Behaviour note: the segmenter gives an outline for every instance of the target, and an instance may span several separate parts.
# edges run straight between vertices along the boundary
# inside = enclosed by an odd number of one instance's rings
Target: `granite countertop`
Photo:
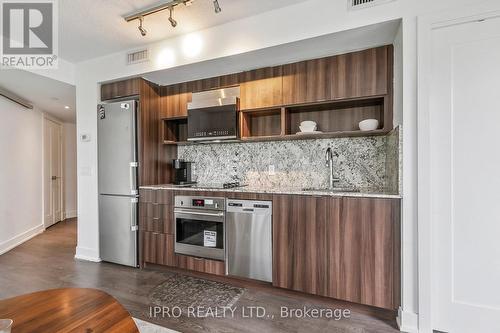
[[[300,188],[295,188],[291,187],[287,188],[282,187],[280,188],[267,188],[246,186],[235,188],[226,189],[201,187],[195,185],[189,187],[170,184],[163,184],[159,185],[141,186],[140,189],[164,189],[171,190],[194,191],[234,192],[235,193],[258,193],[279,194],[302,195],[312,195],[317,196],[321,195],[325,196],[348,197],[386,198],[390,198],[397,199],[402,197],[398,194],[387,193],[383,191],[376,191],[369,189],[364,189],[357,192],[349,192],[322,190],[304,190]]]

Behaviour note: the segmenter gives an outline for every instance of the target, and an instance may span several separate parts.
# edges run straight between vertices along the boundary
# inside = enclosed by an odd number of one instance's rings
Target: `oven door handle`
[[[190,214],[192,215],[203,216],[222,217],[224,216],[224,212],[212,213],[205,213],[193,211],[190,211],[177,209],[173,211],[175,212],[174,213]]]

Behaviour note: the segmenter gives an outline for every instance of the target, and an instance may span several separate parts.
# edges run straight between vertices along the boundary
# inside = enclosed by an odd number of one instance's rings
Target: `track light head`
[[[175,28],[177,25],[178,24],[176,20],[174,18],[173,20],[173,15],[174,7],[169,7],[170,13],[169,19],[168,19],[173,28]]]
[[[218,2],[218,0],[214,0],[213,2],[214,6],[214,9],[215,13],[220,13],[222,10]]]
[[[147,31],[144,27],[143,29],[143,22],[144,18],[142,17],[140,17],[139,20],[140,23],[138,29],[143,37],[147,35]]]

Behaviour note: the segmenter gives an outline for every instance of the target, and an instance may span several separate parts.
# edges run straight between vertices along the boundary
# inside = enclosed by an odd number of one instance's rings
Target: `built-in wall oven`
[[[181,254],[219,260],[225,260],[225,198],[211,197],[181,196],[175,196],[175,203],[174,211],[175,221],[175,252]]]

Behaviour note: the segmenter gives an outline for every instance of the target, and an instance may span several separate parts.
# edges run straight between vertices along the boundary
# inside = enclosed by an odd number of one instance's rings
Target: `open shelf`
[[[351,99],[338,100],[263,109],[242,110],[239,116],[241,142],[247,142],[318,139],[326,138],[375,136],[388,134],[392,129],[390,121],[392,115],[390,105],[391,101],[388,95],[373,96]],[[166,145],[187,144],[187,117],[163,119],[163,143]],[[318,125],[317,130],[322,133],[298,134],[300,122],[308,120],[313,121]],[[377,119],[380,127],[371,131],[360,131],[359,122],[365,119]]]
[[[286,108],[285,127],[285,135],[295,135],[300,131],[299,126],[301,122],[307,120],[316,122],[318,126],[317,130],[326,134],[331,133],[342,133],[361,132],[358,126],[359,122],[365,119],[377,119],[379,122],[379,130],[384,128],[384,97],[376,97],[362,100],[338,101],[332,101],[319,104],[295,106]],[[300,137],[309,134],[299,134]]]
[[[183,117],[181,118],[167,119],[163,119],[163,144],[169,145],[170,144],[172,145],[180,143],[186,143],[188,134],[187,123],[187,118]]]
[[[388,102],[388,96],[384,95],[344,100],[337,100],[289,106],[280,108],[251,110],[243,111],[241,115],[241,141],[254,141],[300,140],[342,137],[369,136],[384,135],[392,130],[383,122],[387,118],[385,106]],[[318,126],[317,130],[323,133],[298,134],[300,122],[308,120],[316,122]],[[371,131],[360,131],[359,122],[366,119],[377,119],[380,127]]]
[[[273,109],[268,109],[248,111],[242,111],[240,115],[241,129],[240,133],[242,138],[265,137],[271,137],[283,135],[282,126],[282,108],[275,108]]]

